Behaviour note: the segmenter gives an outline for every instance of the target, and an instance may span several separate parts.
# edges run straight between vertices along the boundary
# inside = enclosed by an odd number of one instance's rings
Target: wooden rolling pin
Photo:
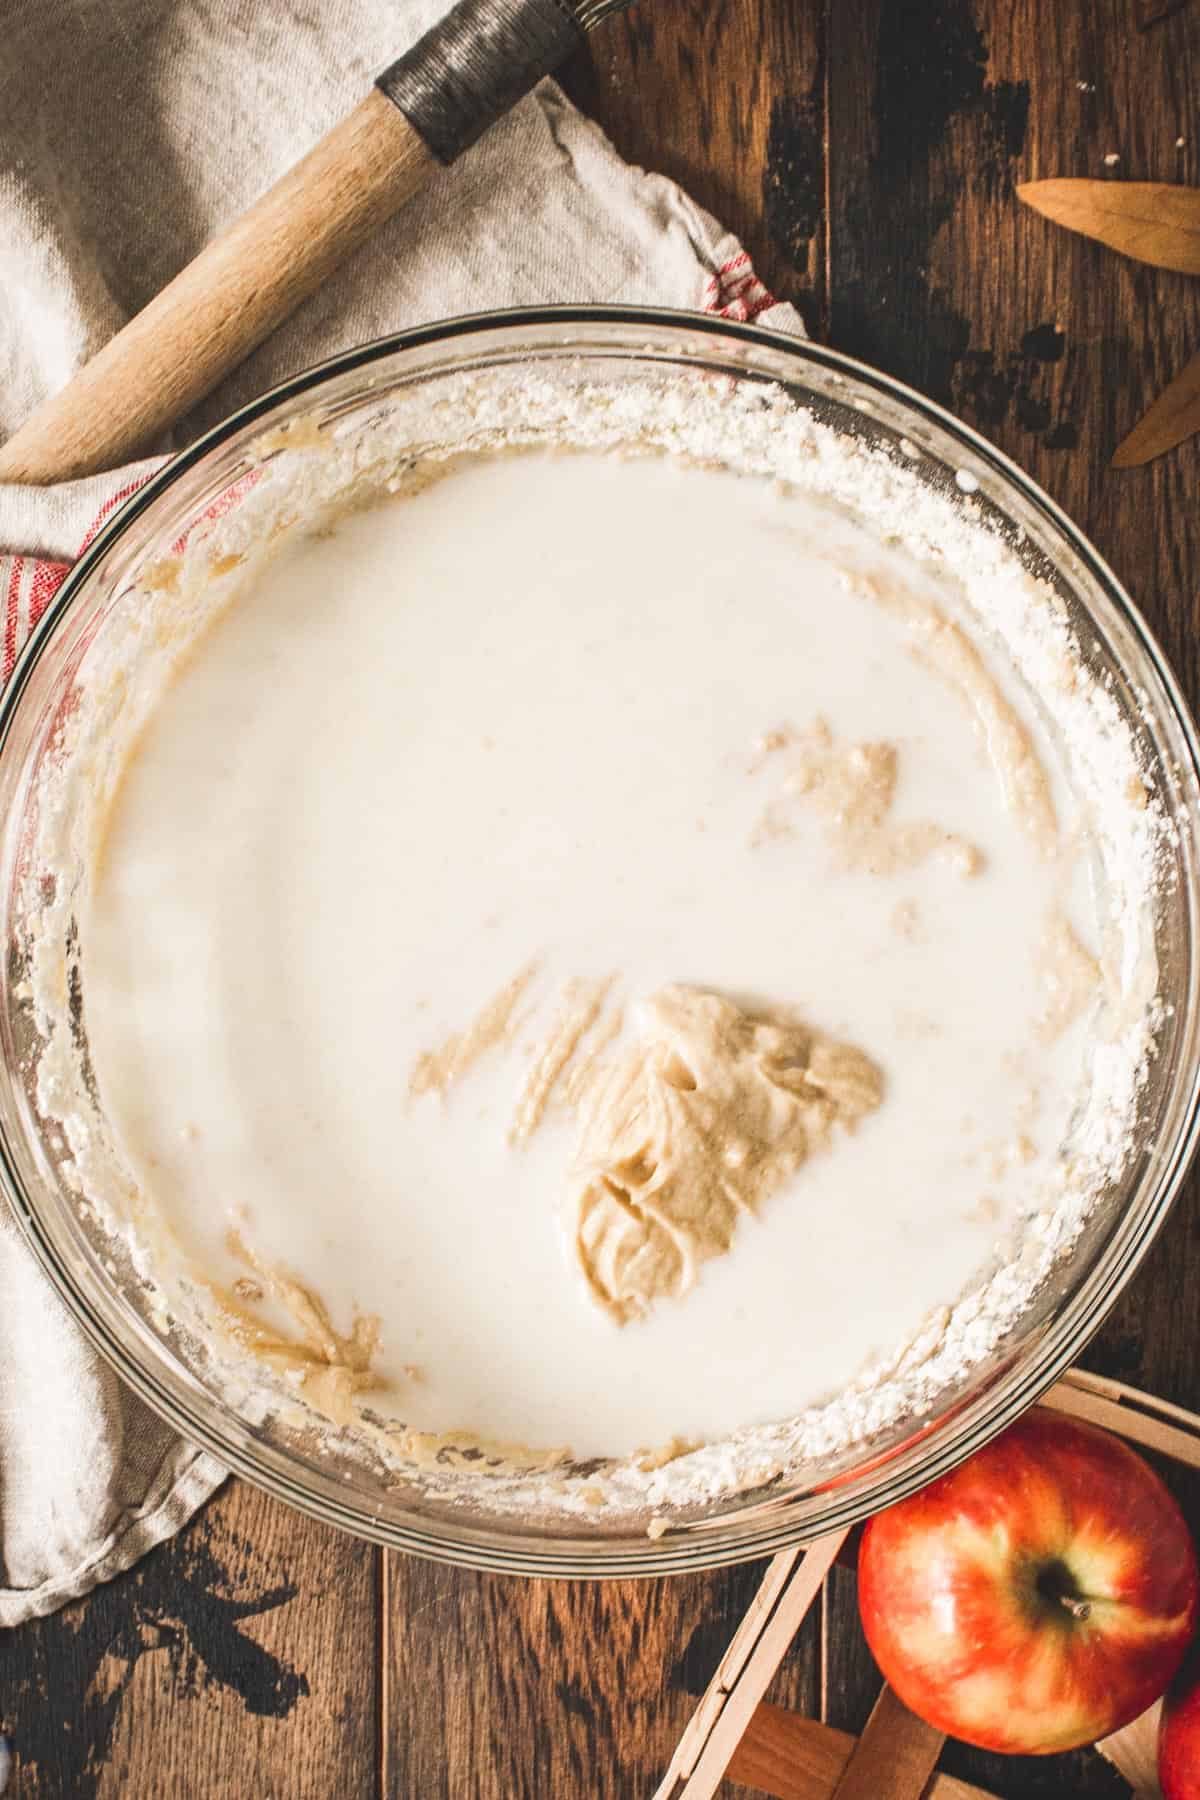
[[[379,77],[368,96],[246,212],[210,243],[58,393],[36,410],[0,450],[0,480],[44,484],[100,471],[144,450],[249,354],[442,165],[451,162],[584,41],[585,32],[632,0],[462,0],[447,17]]]

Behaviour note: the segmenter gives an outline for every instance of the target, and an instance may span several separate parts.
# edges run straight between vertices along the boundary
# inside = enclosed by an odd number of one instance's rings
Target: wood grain
[[[1139,1396],[1125,1384],[1085,1372],[1071,1372],[1044,1395],[1040,1405],[1113,1431],[1159,1456],[1193,1469],[1200,1469],[1200,1422],[1195,1414],[1169,1403],[1137,1404]]]
[[[823,327],[825,291],[825,22],[823,6],[806,0],[645,0],[628,14],[608,22],[563,78],[570,94],[601,122],[625,158],[675,179],[744,242],[763,280],[777,295],[798,301],[812,329]]]
[[[242,1483],[225,1487],[182,1536],[154,1551],[131,1573],[52,1617],[0,1635],[0,1721],[13,1740],[18,1800],[245,1800],[248,1795],[304,1800],[373,1795],[376,1758],[375,1551],[324,1529]]]
[[[847,1540],[843,1529],[813,1542],[797,1560],[793,1552],[781,1552],[773,1561],[679,1744],[660,1785],[655,1790],[654,1800],[671,1800],[677,1790],[682,1800],[711,1800],[722,1784],[731,1757],[757,1707],[771,1685],[781,1660],[822,1597],[825,1579]]]
[[[738,1783],[781,1800],[831,1800],[834,1786],[845,1771],[858,1741],[855,1737],[768,1703],[759,1707],[731,1763],[729,1772]],[[994,1800],[993,1796],[950,1776],[937,1774],[924,1787],[923,1800]]]
[[[862,1735],[857,1739],[829,1800],[920,1800],[931,1778],[946,1736],[909,1711],[890,1686],[885,1686],[876,1701]]]
[[[883,1683],[858,1623],[857,1586],[853,1571],[838,1567],[832,1573],[827,1586],[822,1621],[821,1693],[821,1719],[839,1729],[857,1737],[864,1729]]]
[[[1132,0],[1138,30],[1144,31],[1182,8],[1188,0]]]
[[[626,1800],[652,1792],[698,1697],[707,1685],[764,1572],[761,1564],[713,1575],[599,1584],[544,1583],[461,1573],[396,1557],[392,1561],[389,1794],[430,1800],[544,1800]],[[772,1697],[803,1712],[816,1708],[816,1631],[810,1627],[770,1688]]]
[[[655,1792],[654,1800],[673,1794],[678,1781],[691,1774],[751,1657],[764,1654],[763,1635],[803,1558],[799,1547],[777,1553],[767,1565],[764,1576],[729,1643],[711,1679],[677,1743],[671,1761]],[[820,1585],[805,1582],[804,1605],[795,1615],[782,1647],[784,1654],[812,1606],[820,1600]],[[766,1651],[772,1658],[763,1693],[780,1659],[772,1644]],[[735,1744],[746,1719],[741,1716],[734,1728]],[[821,1585],[827,1570],[823,1566],[819,1572]]]

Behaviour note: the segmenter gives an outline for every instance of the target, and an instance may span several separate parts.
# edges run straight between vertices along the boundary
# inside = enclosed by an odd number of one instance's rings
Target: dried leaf
[[[1062,178],[1018,185],[1016,194],[1025,203],[1054,222],[1095,239],[1128,256],[1161,268],[1200,275],[1200,189],[1176,184]]]
[[[1112,466],[1119,468],[1139,466],[1170,450],[1200,429],[1200,354],[1197,354],[1159,396],[1139,422],[1118,447],[1112,459]]]

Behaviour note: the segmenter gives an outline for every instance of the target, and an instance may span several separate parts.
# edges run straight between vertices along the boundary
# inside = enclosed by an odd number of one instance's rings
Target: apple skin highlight
[[[1140,1715],[1170,1684],[1195,1633],[1198,1605],[1197,1558],[1183,1515],[1162,1481],[1142,1458],[1116,1437],[1080,1422],[1034,1411],[955,1470],[867,1523],[859,1555],[859,1605],[868,1642],[886,1679],[910,1710],[947,1734],[991,1751],[1046,1755],[1094,1742]]]

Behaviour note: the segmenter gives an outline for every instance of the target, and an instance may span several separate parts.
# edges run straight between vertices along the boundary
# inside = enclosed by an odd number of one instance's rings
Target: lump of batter
[[[881,1103],[881,1072],[860,1050],[821,1036],[782,1012],[747,1013],[715,994],[676,985],[661,989],[645,1005],[645,1033],[598,1073],[577,1100],[578,1141],[572,1180],[577,1258],[593,1296],[620,1324],[639,1316],[661,1297],[681,1298],[693,1287],[702,1263],[730,1250],[741,1214],[751,1213],[815,1151],[826,1147],[837,1124],[849,1128]]]
[[[892,817],[899,776],[899,755],[895,745],[885,742],[865,742],[838,749],[828,724],[820,719],[803,735],[788,728],[768,732],[760,742],[759,755],[788,750],[786,777],[783,784],[784,802],[804,802],[825,816],[830,843],[842,867],[884,877],[910,871],[935,855],[965,877],[977,874],[983,864],[978,848],[932,821],[896,822]],[[759,844],[792,830],[787,806],[777,801],[763,815],[752,843]]]
[[[316,1409],[341,1426],[357,1423],[356,1395],[379,1385],[372,1368],[379,1342],[381,1323],[376,1315],[357,1315],[349,1335],[338,1333],[320,1296],[282,1268],[270,1264],[250,1247],[236,1228],[227,1233],[228,1250],[254,1273],[236,1280],[229,1289],[210,1283],[233,1341],[293,1378],[297,1387]],[[260,1319],[253,1307],[270,1297],[292,1324],[293,1331],[278,1331]]]

